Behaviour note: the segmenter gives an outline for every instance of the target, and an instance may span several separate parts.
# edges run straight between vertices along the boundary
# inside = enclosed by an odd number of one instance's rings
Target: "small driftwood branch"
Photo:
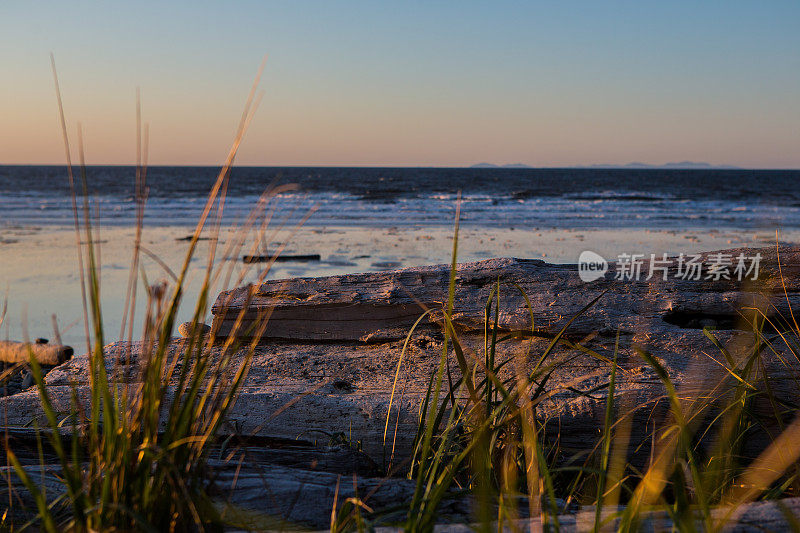
[[[0,361],[8,363],[29,362],[31,352],[39,364],[52,366],[60,364],[70,359],[73,354],[73,348],[69,346],[45,343],[28,343],[13,341],[0,341]]]

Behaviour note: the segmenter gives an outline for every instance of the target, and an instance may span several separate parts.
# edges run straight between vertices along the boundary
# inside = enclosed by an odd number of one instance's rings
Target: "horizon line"
[[[680,167],[680,163],[653,164],[636,162],[623,164],[587,164],[536,166],[524,164],[488,164],[482,163],[466,165],[435,165],[413,164],[401,165],[381,164],[234,164],[231,168],[359,168],[410,169],[461,169],[484,170],[556,170],[561,169],[584,170],[740,170],[744,171],[759,170],[782,170],[791,171],[800,170],[800,166],[792,167],[756,167],[722,164],[717,165],[711,164],[693,163],[696,167],[689,164]],[[222,168],[224,164],[159,163],[145,165],[149,168],[155,167]],[[66,167],[65,163],[0,163],[0,167],[28,166],[33,167]],[[88,167],[137,167],[136,163],[93,163],[84,165]],[[79,163],[72,167],[80,167]]]

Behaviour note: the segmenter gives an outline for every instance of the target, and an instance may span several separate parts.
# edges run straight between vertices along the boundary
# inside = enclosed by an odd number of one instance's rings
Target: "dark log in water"
[[[267,255],[244,255],[241,260],[245,263],[264,263],[273,261],[276,262],[305,262],[320,261],[321,257],[320,254],[299,254],[295,255],[283,254],[275,256]]]

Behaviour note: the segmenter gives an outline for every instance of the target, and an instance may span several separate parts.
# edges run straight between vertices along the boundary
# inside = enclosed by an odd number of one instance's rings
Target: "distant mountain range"
[[[640,162],[632,162],[625,164],[608,164],[576,165],[569,168],[587,168],[610,169],[728,169],[732,170],[741,168],[736,166],[726,165],[713,165],[709,163],[703,162],[681,161],[683,162],[671,162],[660,165],[649,164]],[[470,168],[482,168],[486,169],[493,168],[509,168],[514,169],[535,168],[529,165],[519,163],[513,164],[498,165],[490,163],[483,162],[471,166]]]

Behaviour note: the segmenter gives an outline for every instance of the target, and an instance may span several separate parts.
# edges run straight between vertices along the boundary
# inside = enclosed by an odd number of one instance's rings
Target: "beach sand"
[[[56,315],[61,339],[81,352],[86,346],[74,229],[42,226],[38,227],[9,227],[0,229],[0,290],[7,296],[8,310],[0,332],[0,338],[15,340],[40,337],[55,338],[52,315]],[[498,257],[535,258],[557,263],[575,263],[581,251],[592,250],[612,261],[621,253],[688,253],[745,246],[772,246],[776,239],[774,231],[738,232],[705,230],[663,231],[621,229],[609,230],[578,230],[543,228],[481,228],[468,226],[461,229],[459,241],[459,262]],[[452,249],[452,227],[389,227],[383,228],[306,226],[270,235],[270,252],[280,243],[287,242],[284,254],[320,254],[321,261],[276,263],[266,279],[343,274],[449,262]],[[131,262],[135,230],[130,227],[100,227],[94,236],[99,245],[101,272],[101,290],[106,342],[118,341]],[[192,234],[193,227],[145,227],[142,244],[175,272],[181,268],[189,243],[181,239]],[[188,271],[189,277],[179,321],[190,320],[207,263],[208,241],[202,241]],[[264,268],[263,264],[242,265],[241,255],[249,252],[255,237],[251,235],[245,248],[237,254],[234,277],[245,269],[244,282],[256,281]],[[143,255],[142,267],[150,283],[170,277],[158,263]],[[238,234],[235,229],[226,226],[221,232],[217,264],[225,247]],[[800,230],[780,234],[781,242],[800,242]],[[140,304],[146,300],[140,277],[138,299]],[[141,322],[137,319],[133,337],[140,337]],[[212,289],[212,299],[224,287],[219,283]],[[136,317],[143,315],[141,304]]]

